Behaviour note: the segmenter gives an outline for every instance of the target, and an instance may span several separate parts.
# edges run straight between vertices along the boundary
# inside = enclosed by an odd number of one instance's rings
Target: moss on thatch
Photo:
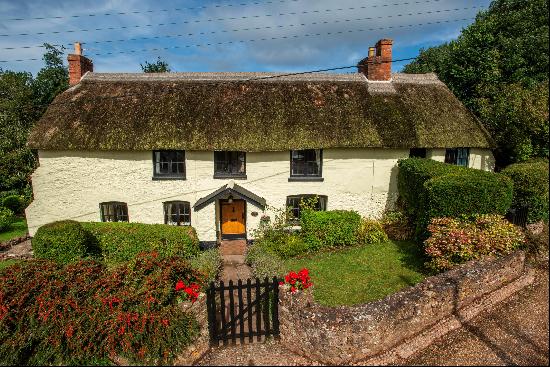
[[[414,147],[491,147],[490,139],[473,116],[442,83],[392,83],[396,93],[369,93],[366,81],[344,81],[316,80],[227,82],[191,80],[108,81],[88,80],[84,78],[79,85],[58,96],[32,131],[28,141],[31,148],[58,150],[142,150],[165,149],[271,151],[304,148],[367,147],[409,148]]]

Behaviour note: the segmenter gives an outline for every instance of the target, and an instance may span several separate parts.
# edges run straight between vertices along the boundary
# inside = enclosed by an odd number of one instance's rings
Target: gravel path
[[[549,311],[548,300],[549,292],[548,269],[538,271],[536,283],[522,290],[492,310],[486,311],[466,323],[463,328],[452,332],[408,360],[397,361],[401,365],[549,365]],[[312,365],[309,361],[284,349],[277,340],[269,340],[262,344],[254,344],[213,348],[209,354],[198,365]]]

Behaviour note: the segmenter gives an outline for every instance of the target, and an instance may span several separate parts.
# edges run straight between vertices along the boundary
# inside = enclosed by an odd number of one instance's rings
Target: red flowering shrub
[[[115,356],[123,356],[140,363],[168,363],[197,335],[198,327],[195,319],[178,306],[178,292],[174,289],[178,281],[197,285],[202,283],[202,275],[193,270],[184,259],[177,257],[159,259],[151,252],[137,257],[132,263],[109,269],[97,261],[82,261],[64,266],[43,260],[32,260],[7,268],[0,273],[0,364],[7,365],[37,364],[42,365],[106,363]]]
[[[181,302],[186,300],[190,300],[193,304],[196,301],[199,295],[200,290],[200,286],[198,284],[194,283],[190,283],[188,287],[182,280],[180,280],[176,283],[175,290],[177,292],[181,292],[179,297],[177,298]]]
[[[470,220],[447,218],[433,218],[428,228],[431,235],[424,243],[426,254],[432,259],[425,265],[433,270],[440,271],[447,270],[456,265],[470,260],[477,259],[487,255],[506,255],[526,243],[525,235],[520,228],[512,224],[499,215],[479,215]]]
[[[309,274],[309,270],[307,268],[303,268],[297,273],[291,270],[284,278],[284,282],[278,283],[281,285],[287,285],[293,294],[296,290],[303,290],[308,288],[313,285],[310,278]]]

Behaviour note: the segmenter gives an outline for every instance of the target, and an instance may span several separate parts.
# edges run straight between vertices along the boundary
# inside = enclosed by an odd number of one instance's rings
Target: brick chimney
[[[381,39],[376,43],[375,47],[370,47],[369,50],[368,57],[361,60],[358,64],[358,71],[366,76],[368,80],[375,81],[391,81],[392,47],[393,41],[390,39]]]
[[[69,66],[69,85],[71,86],[75,85],[79,83],[83,75],[88,71],[93,72],[93,62],[85,56],[82,56],[82,48],[80,43],[76,42],[74,45],[75,49],[74,54],[69,54],[67,59]]]

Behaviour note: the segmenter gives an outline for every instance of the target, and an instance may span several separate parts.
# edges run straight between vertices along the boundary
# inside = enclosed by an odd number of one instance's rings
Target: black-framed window
[[[246,153],[241,151],[214,151],[214,177],[246,177]]]
[[[421,158],[426,158],[426,152],[427,154],[426,148],[411,148],[410,150],[409,157],[414,158],[412,157]]]
[[[286,203],[287,209],[289,209],[290,220],[296,220],[300,218],[300,213],[301,209],[300,205],[302,200],[306,200],[312,198],[317,198],[315,205],[314,210],[321,211],[325,211],[327,207],[327,201],[328,197],[324,195],[306,194],[302,194],[296,195],[287,196]]]
[[[100,203],[100,207],[101,217],[102,222],[127,222],[129,221],[127,204],[123,202],[104,202]]]
[[[153,178],[181,179],[185,179],[185,152],[182,150],[162,150],[158,151],[153,151]]]
[[[455,165],[468,167],[469,163],[469,148],[447,148],[445,156],[445,163],[453,164]]]
[[[190,203],[186,201],[171,201],[163,203],[164,209],[164,223],[172,225],[191,225],[191,214]]]
[[[322,177],[322,149],[308,149],[306,150],[291,150],[290,155],[291,166],[290,169],[290,177]]]

